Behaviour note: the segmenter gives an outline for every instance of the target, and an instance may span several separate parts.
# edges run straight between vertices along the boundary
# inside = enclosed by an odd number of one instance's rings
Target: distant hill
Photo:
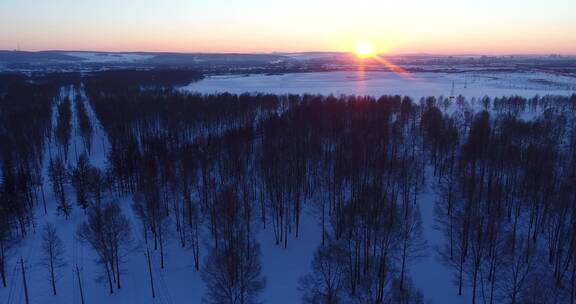
[[[83,61],[84,59],[79,57],[73,56],[58,52],[46,51],[37,52],[17,51],[0,51],[0,62],[7,64],[24,63],[37,63],[39,64],[44,63],[67,62],[74,62]]]

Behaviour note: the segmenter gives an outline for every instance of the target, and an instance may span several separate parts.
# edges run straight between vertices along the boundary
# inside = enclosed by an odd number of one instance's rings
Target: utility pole
[[[79,286],[79,290],[81,299],[81,303],[84,304],[85,304],[85,302],[83,292],[81,280],[80,276],[79,271],[78,265],[76,263],[76,270],[77,278]]]
[[[25,270],[23,258],[21,256],[20,262],[23,280],[24,289],[25,297],[25,303],[27,304],[31,303],[29,301],[29,298],[27,284],[25,273]]]
[[[147,246],[146,254],[148,267],[149,271],[151,288],[152,296],[152,298],[155,298],[155,292],[154,287],[152,270],[150,256],[149,249]]]

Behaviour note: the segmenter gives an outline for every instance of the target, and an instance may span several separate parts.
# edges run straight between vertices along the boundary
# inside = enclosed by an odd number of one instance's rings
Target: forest
[[[74,237],[90,249],[103,280],[101,294],[114,294],[122,291],[135,246],[146,252],[149,277],[141,290],[153,298],[159,296],[153,264],[163,269],[170,263],[168,242],[176,242],[188,257],[205,286],[204,303],[259,303],[261,293],[268,287],[261,248],[265,241],[286,249],[306,233],[320,235],[309,269],[298,281],[302,304],[377,303],[426,304],[426,296],[416,284],[410,271],[421,257],[434,254],[452,273],[452,293],[468,293],[471,303],[576,303],[576,95],[490,98],[475,99],[431,97],[418,100],[400,96],[341,96],[250,94],[192,94],[173,87],[203,77],[198,72],[161,72],[156,75],[143,72],[107,72],[90,75],[56,75],[33,81],[24,76],[0,75],[0,272],[3,288],[10,288],[12,269],[27,273],[19,249],[27,236],[40,234],[40,260],[27,262],[39,264],[50,288],[46,298],[69,288],[58,284],[65,265],[72,263],[69,244],[61,239],[59,227],[42,219],[52,213],[66,221],[79,220]],[[443,246],[434,248],[423,235],[421,205],[433,203],[435,228],[443,235]],[[82,286],[90,285],[96,275],[75,270],[83,302]],[[437,195],[434,201],[421,201],[422,192],[430,187]],[[100,152],[105,165],[101,168],[90,161]],[[257,235],[260,230],[272,231],[273,238],[264,240]],[[302,222],[312,218],[317,229],[305,230]],[[63,86],[72,87],[71,94],[61,95]]]

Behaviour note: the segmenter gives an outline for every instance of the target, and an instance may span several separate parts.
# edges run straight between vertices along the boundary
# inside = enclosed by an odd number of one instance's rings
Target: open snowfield
[[[94,63],[100,63],[123,62],[127,62],[131,63],[144,60],[150,59],[154,57],[153,55],[147,55],[128,53],[109,53],[87,52],[70,52],[66,55],[69,55],[82,58],[85,62]]]
[[[352,95],[401,95],[410,96],[417,99],[424,96],[450,96],[453,83],[455,95],[462,95],[468,98],[490,96],[490,97],[514,95],[529,97],[536,95],[570,95],[576,92],[576,78],[539,72],[521,73],[498,72],[426,73],[413,73],[402,75],[391,72],[379,72],[346,71],[338,72],[297,73],[277,75],[238,75],[212,76],[184,87],[181,89],[193,92],[207,93],[228,92],[234,93],[257,92],[283,94],[302,94],[306,93],[317,94]]]

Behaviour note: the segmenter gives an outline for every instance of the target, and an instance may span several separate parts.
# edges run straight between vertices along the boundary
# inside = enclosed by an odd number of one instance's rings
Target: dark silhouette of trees
[[[71,102],[69,98],[65,98],[58,106],[57,111],[57,124],[55,130],[55,139],[59,146],[62,150],[64,159],[67,160],[70,141],[71,135]]]
[[[214,245],[209,252],[202,269],[201,276],[207,286],[208,291],[204,299],[207,303],[258,303],[258,295],[265,285],[265,280],[261,275],[260,252],[259,245],[251,234],[249,228],[250,222],[245,219],[242,211],[243,205],[232,188],[227,187],[219,194],[215,203],[219,214],[216,226],[220,239],[218,246]]]
[[[346,258],[345,251],[341,244],[328,239],[327,244],[320,247],[316,252],[313,259],[311,273],[303,277],[300,282],[300,288],[303,292],[303,303],[317,304],[324,303],[329,304],[344,303],[344,280],[345,272],[344,265]]]
[[[88,100],[79,92],[72,101],[65,98],[53,104],[51,98],[59,94],[57,82],[31,82],[15,77],[0,83],[0,154],[2,178],[0,182],[0,272],[6,285],[6,263],[15,243],[36,226],[35,208],[43,201],[43,173],[46,165],[59,212],[71,216],[67,182],[75,191],[77,203],[85,212],[86,221],[77,232],[95,251],[112,293],[121,286],[121,265],[131,241],[130,223],[121,211],[128,207],[110,200],[133,198],[132,209],[141,222],[143,240],[158,250],[161,268],[167,263],[167,242],[177,240],[182,248],[189,248],[192,262],[209,288],[204,300],[213,303],[255,303],[264,284],[256,231],[268,229],[273,243],[286,248],[302,234],[320,233],[322,238],[308,274],[302,278],[301,288],[306,303],[423,303],[423,297],[409,275],[416,259],[426,253],[422,233],[421,205],[435,203],[435,218],[438,229],[445,233],[446,246],[439,253],[456,278],[455,293],[470,293],[474,303],[574,303],[576,283],[576,215],[574,186],[576,173],[574,114],[576,97],[484,98],[477,100],[424,98],[418,102],[399,96],[343,96],[244,94],[199,95],[155,86],[178,83],[195,73],[111,71],[84,76],[85,86],[76,85],[76,90],[86,90]],[[93,131],[86,102],[90,102],[108,138],[106,168],[93,167],[83,152],[73,166],[65,169],[70,136],[71,110],[76,113],[79,133],[90,156]],[[52,105],[56,110],[55,141],[63,152],[56,155],[45,149],[52,136],[50,120]],[[319,231],[303,231],[300,223],[304,218],[318,222]],[[49,152],[50,163],[45,163],[44,151]]]
[[[90,203],[89,192],[89,188],[94,189],[98,187],[95,185],[91,185],[91,179],[96,178],[91,176],[96,169],[90,165],[88,158],[86,154],[81,154],[78,159],[76,166],[70,169],[70,179],[71,183],[75,190],[76,194],[76,201],[79,207],[85,211],[89,207]]]
[[[465,140],[461,147],[450,148],[451,156],[443,160],[449,170],[439,172],[442,188],[442,199],[437,207],[438,222],[445,232],[448,243],[443,255],[448,264],[454,267],[460,292],[465,285],[470,286],[473,302],[504,303],[536,302],[541,303],[570,303],[572,296],[567,253],[570,247],[571,238],[560,237],[569,229],[573,212],[566,209],[568,192],[565,184],[573,182],[574,171],[564,170],[565,166],[572,168],[573,159],[565,145],[573,135],[573,127],[565,124],[566,116],[565,107],[570,107],[569,99],[554,99],[557,103],[551,106],[549,98],[527,100],[520,98],[498,98],[492,102],[495,115],[484,112],[479,113],[470,120],[469,129],[460,127],[458,132]],[[524,120],[518,117],[527,110],[541,113],[539,118]],[[483,99],[486,108],[490,108],[490,100]],[[565,268],[564,276],[558,269]]]
[[[51,184],[52,184],[53,192],[58,204],[57,211],[60,215],[61,212],[67,220],[70,215],[73,207],[69,203],[66,197],[65,186],[68,180],[68,173],[65,167],[64,163],[61,158],[58,157],[50,161],[49,168],[49,176]]]
[[[102,204],[102,198],[104,193],[110,189],[110,183],[107,179],[103,172],[99,169],[88,164],[86,180],[87,184],[87,195],[91,203],[98,209]]]
[[[44,151],[50,137],[52,106],[53,98],[58,92],[62,84],[59,75],[51,75],[42,77],[41,81],[32,81],[28,76],[2,73],[0,77],[0,274],[3,286],[7,286],[7,266],[10,255],[21,238],[27,235],[30,230],[34,230],[36,223],[35,208],[39,201],[40,193],[42,193],[42,200],[45,207],[45,200],[42,179],[42,166]]]
[[[7,262],[9,255],[10,251],[16,243],[17,239],[12,235],[11,230],[11,225],[9,216],[4,209],[0,214],[0,275],[2,279],[2,283],[5,288],[7,285]]]
[[[91,154],[91,146],[93,134],[93,127],[89,117],[83,100],[80,94],[77,93],[75,103],[75,110],[77,121],[78,127],[86,150],[88,154]]]

